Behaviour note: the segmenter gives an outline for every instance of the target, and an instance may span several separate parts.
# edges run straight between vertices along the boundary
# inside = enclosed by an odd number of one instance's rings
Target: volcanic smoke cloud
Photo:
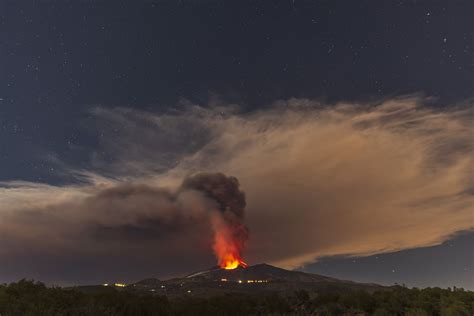
[[[130,264],[139,272],[143,266],[149,270],[149,264],[156,264],[155,269],[160,270],[160,266],[174,267],[178,271],[189,270],[192,266],[203,267],[209,266],[211,244],[220,266],[227,269],[245,265],[241,257],[249,232],[244,224],[245,195],[239,188],[238,179],[223,174],[205,172],[185,177],[178,186],[162,187],[156,184],[129,181],[121,183],[102,182],[94,188],[82,189],[78,187],[72,192],[55,192],[56,200],[43,199],[48,187],[31,187],[27,195],[34,203],[18,200],[13,193],[12,200],[6,199],[3,205],[14,203],[18,208],[3,211],[0,234],[2,270],[12,269],[12,276],[24,267],[23,276],[40,271],[51,274],[56,269],[62,269],[75,261],[79,265],[65,274],[72,275],[93,266],[100,270],[105,263],[108,274],[115,270],[119,277]],[[135,279],[146,277],[147,273],[137,275]],[[29,256],[35,257],[34,261],[26,260]],[[89,276],[97,275],[97,271],[92,271]],[[16,189],[12,186],[9,190],[14,193]],[[19,183],[24,188],[25,184]]]
[[[301,99],[280,100],[256,112],[243,112],[236,106],[216,102],[205,107],[184,103],[171,112],[158,114],[123,108],[93,108],[91,122],[84,122],[88,130],[100,128],[100,148],[89,149],[93,153],[86,171],[63,167],[67,184],[55,185],[16,181],[0,183],[0,281],[7,282],[26,277],[59,284],[107,282],[111,280],[134,281],[151,276],[168,277],[212,266],[216,255],[221,266],[241,260],[241,251],[245,245],[245,259],[252,263],[265,262],[288,268],[300,267],[321,257],[337,255],[360,256],[439,244],[458,233],[473,230],[474,224],[472,219],[474,200],[472,102],[444,107],[432,104],[432,100],[417,94],[369,103],[351,103],[325,104],[315,100]],[[252,232],[251,240],[246,244],[248,229]]]
[[[248,230],[242,222],[244,215],[244,209],[246,205],[244,193],[239,190],[239,181],[234,177],[227,177],[220,173],[211,174],[207,173],[203,173],[185,179],[182,185],[182,189],[187,190],[196,190],[204,193],[207,197],[217,202],[217,212],[212,212],[211,217],[211,221],[214,232],[214,241],[213,248],[218,260],[219,267],[227,269],[234,269],[240,265],[246,266],[242,259],[242,252],[248,237]]]

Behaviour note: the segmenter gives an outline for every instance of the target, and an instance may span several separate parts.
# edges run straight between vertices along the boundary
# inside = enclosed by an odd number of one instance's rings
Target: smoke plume
[[[204,193],[206,197],[216,201],[218,208],[218,212],[211,213],[211,221],[214,232],[214,241],[213,248],[218,260],[219,266],[223,268],[235,268],[239,265],[246,265],[242,259],[242,252],[248,237],[248,228],[243,224],[244,210],[246,205],[244,193],[239,188],[239,181],[234,177],[228,177],[221,173],[202,173],[185,179],[182,186],[183,189],[193,189]]]

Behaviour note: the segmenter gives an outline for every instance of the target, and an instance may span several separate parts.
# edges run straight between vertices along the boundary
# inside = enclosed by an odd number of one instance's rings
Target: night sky
[[[212,0],[152,1],[0,1],[0,224],[0,283],[27,277],[58,284],[96,283],[115,279],[129,282],[152,276],[162,277],[198,270],[215,262],[211,249],[195,260],[183,260],[191,254],[158,249],[179,245],[184,237],[205,228],[205,223],[176,225],[134,206],[154,209],[147,201],[132,202],[118,223],[105,223],[116,215],[101,204],[101,190],[138,182],[154,187],[177,187],[185,175],[199,171],[222,172],[236,177],[246,195],[249,232],[248,262],[269,261],[286,267],[358,281],[415,286],[460,286],[474,290],[472,193],[474,186],[466,171],[472,170],[472,102],[474,95],[474,1],[218,1]],[[285,237],[267,227],[265,216],[289,228]],[[272,194],[281,198],[287,210],[272,210]],[[67,228],[76,224],[84,229],[70,234]],[[352,229],[355,218],[368,225]],[[272,251],[284,239],[288,248]],[[144,215],[129,221],[130,211]],[[307,219],[312,228],[299,225]],[[315,244],[311,249],[299,244]]]

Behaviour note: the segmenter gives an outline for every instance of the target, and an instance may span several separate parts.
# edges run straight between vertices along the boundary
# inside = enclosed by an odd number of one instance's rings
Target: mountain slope
[[[218,268],[217,267],[206,271],[196,272],[184,278],[188,280],[197,282],[204,281],[218,281],[225,279],[230,282],[246,281],[251,280],[260,280],[270,282],[338,282],[339,280],[332,278],[319,275],[295,271],[291,271],[266,264],[258,264],[245,268],[239,267],[232,270],[226,270]]]
[[[128,288],[138,290],[145,290],[160,294],[171,296],[189,295],[198,296],[211,296],[231,292],[236,292],[252,294],[256,294],[264,292],[292,293],[297,290],[340,291],[362,290],[371,292],[387,288],[376,284],[368,284],[342,280],[314,274],[297,271],[291,271],[266,264],[258,264],[244,268],[240,267],[232,270],[226,270],[216,267],[207,270],[196,272],[181,278],[176,278],[164,281],[150,279],[133,284]]]

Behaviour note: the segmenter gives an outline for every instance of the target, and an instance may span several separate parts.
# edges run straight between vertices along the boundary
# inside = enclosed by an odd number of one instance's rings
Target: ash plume
[[[224,213],[230,212],[240,219],[244,218],[244,211],[246,204],[244,192],[240,191],[238,179],[231,176],[226,176],[221,173],[202,173],[186,178],[183,182],[181,187],[185,190],[190,189],[202,192],[209,198],[215,200],[218,205],[219,210]]]
[[[203,192],[206,197],[215,201],[218,207],[218,212],[211,214],[211,221],[215,234],[213,248],[218,260],[219,265],[224,268],[241,264],[246,265],[242,259],[242,252],[248,237],[248,228],[243,224],[244,210],[246,205],[245,194],[239,188],[239,183],[236,177],[228,177],[221,173],[203,173],[190,177],[186,178],[181,186],[183,190],[194,190]]]

